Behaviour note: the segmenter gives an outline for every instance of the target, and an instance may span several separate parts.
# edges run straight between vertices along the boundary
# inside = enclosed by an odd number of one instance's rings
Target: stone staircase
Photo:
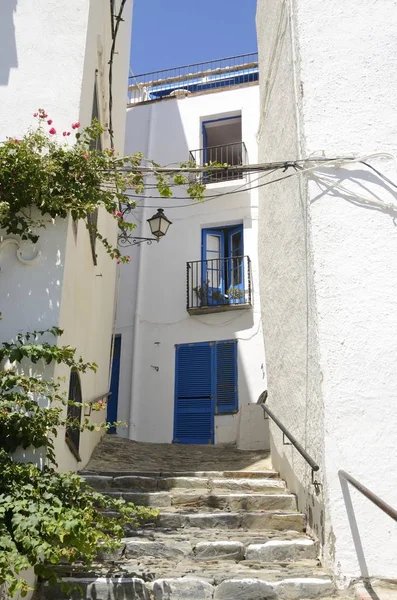
[[[161,514],[156,522],[139,530],[127,530],[122,547],[111,556],[102,555],[89,573],[75,573],[65,579],[70,583],[77,581],[83,590],[83,597],[98,600],[296,600],[319,598],[348,598],[341,592],[337,592],[332,577],[319,565],[317,543],[305,534],[305,516],[296,510],[296,497],[287,491],[284,483],[272,469],[250,470],[245,470],[169,471],[87,471],[83,474],[89,484],[101,492],[126,499],[135,503],[158,508]],[[46,588],[42,595],[49,600],[71,597],[57,588]]]

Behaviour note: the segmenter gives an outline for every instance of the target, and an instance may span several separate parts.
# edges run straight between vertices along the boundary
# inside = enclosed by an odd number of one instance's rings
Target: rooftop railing
[[[145,102],[171,96],[180,97],[193,93],[205,91],[211,89],[228,87],[258,81],[258,53],[249,53],[226,58],[187,65],[171,69],[167,69],[130,76],[129,81],[129,95],[131,103]]]

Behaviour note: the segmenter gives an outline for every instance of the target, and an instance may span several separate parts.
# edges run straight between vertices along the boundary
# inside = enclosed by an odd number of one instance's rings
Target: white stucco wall
[[[395,320],[397,276],[393,258],[397,242],[394,219],[397,202],[396,190],[363,164],[317,171],[322,180],[310,176],[308,187],[294,183],[296,198],[302,205],[301,216],[293,212],[293,201],[283,186],[268,188],[261,198],[260,249],[263,261],[269,259],[273,277],[264,277],[274,294],[278,293],[284,310],[293,303],[278,287],[280,269],[290,273],[291,259],[296,265],[295,273],[307,290],[299,291],[291,276],[292,291],[296,292],[296,309],[292,316],[291,330],[308,315],[308,366],[300,360],[297,331],[291,331],[292,347],[286,334],[277,346],[274,333],[269,337],[268,323],[271,316],[280,324],[280,312],[273,295],[266,311],[265,297],[269,290],[262,286],[270,399],[278,416],[288,425],[294,424],[293,431],[321,466],[320,476],[323,483],[324,561],[333,567],[340,581],[346,583],[352,578],[366,575],[396,578],[397,532],[391,520],[355,490],[351,490],[353,509],[343,494],[337,471],[343,468],[393,506],[397,506],[395,479],[397,456],[395,449],[397,418],[395,410],[397,345]],[[290,19],[279,52],[274,52],[278,18],[284,3],[258,0],[258,37],[262,62],[261,159],[268,160],[325,154],[330,157],[397,151],[396,76],[393,51],[397,35],[397,1],[336,0],[330,9],[307,0],[285,3]],[[286,455],[288,464],[279,463],[279,469],[308,490],[294,450],[284,450],[275,431],[272,439],[277,453]],[[395,182],[397,178],[396,162],[380,156],[368,161]],[[276,356],[287,355],[292,363],[295,355],[295,369],[282,372],[282,362]],[[289,410],[281,399],[285,385],[292,392],[297,380],[297,394],[291,394]],[[302,380],[309,381],[308,396],[299,401]],[[264,104],[267,78],[271,81],[271,104]],[[273,239],[280,243],[265,242],[270,229],[268,219],[272,217]],[[341,184],[345,190],[323,186],[325,172],[331,185]],[[357,532],[352,536],[348,514],[357,521]],[[285,109],[282,116],[276,106],[281,100]],[[284,213],[274,206],[283,201]],[[305,223],[307,223],[307,246],[305,251]],[[267,61],[276,56],[271,70]]]
[[[101,123],[105,128],[108,124],[108,63],[111,43],[109,5],[106,0],[72,0],[66,3],[51,1],[44,3],[28,0],[5,0],[0,7],[0,35],[4,49],[0,58],[0,140],[8,136],[21,136],[34,122],[32,115],[39,107],[44,108],[52,119],[58,135],[77,120],[84,126],[90,123],[95,79],[97,83]],[[94,267],[88,233],[83,223],[79,223],[76,237],[71,222],[66,221],[57,222],[42,232],[37,247],[41,255],[35,265],[27,266],[17,261],[15,247],[7,246],[0,250],[0,302],[3,319],[0,324],[1,338],[6,340],[20,331],[46,328],[56,324],[66,331],[58,343],[72,345],[85,360],[96,362],[99,367],[97,374],[82,375],[83,400],[88,401],[107,391],[109,386],[109,366],[111,339],[114,317],[114,294],[116,266],[97,243],[98,264]],[[120,29],[114,62],[113,85],[113,119],[116,150],[122,153],[124,146],[126,88],[127,83],[132,12],[132,0],[126,4]],[[56,442],[60,470],[84,467],[100,434],[83,434],[80,447],[82,462],[78,464],[64,442],[64,435],[61,431]],[[111,242],[116,242],[116,224],[105,214],[99,213],[98,227]],[[53,375],[69,377],[68,368],[56,367]],[[27,243],[24,256],[29,257],[33,251]],[[103,420],[107,417],[104,411],[94,417]],[[102,139],[103,145],[110,145],[106,133]]]
[[[262,188],[259,192],[259,277],[268,380],[269,406],[319,465],[323,466],[324,419],[320,388],[320,377],[316,356],[316,331],[313,298],[307,273],[306,254],[304,207],[304,189],[297,177]],[[260,101],[259,162],[269,162],[300,158],[299,134],[299,106],[295,99],[294,56],[288,6],[282,2],[258,2],[257,23],[261,94]],[[273,465],[287,481],[290,489],[297,494],[299,508],[307,514],[309,529],[324,543],[324,496],[322,491],[318,494],[311,484],[311,469],[292,446],[284,446],[282,432],[271,423],[271,451]]]
[[[239,406],[257,401],[259,395],[265,387],[263,338],[261,331],[257,273],[257,191],[245,191],[200,203],[188,200],[178,200],[178,196],[186,196],[186,189],[175,189],[175,199],[146,199],[147,209],[141,205],[134,210],[133,218],[139,223],[136,235],[149,236],[149,229],[146,220],[161,206],[172,222],[168,234],[160,243],[130,249],[131,263],[122,272],[118,331],[122,334],[121,371],[119,398],[119,415],[129,422],[130,428],[123,433],[133,439],[154,442],[171,442],[173,438],[175,344],[236,338],[238,343]],[[179,163],[187,159],[189,150],[202,147],[200,118],[213,118],[237,111],[242,113],[242,139],[246,144],[250,162],[256,162],[257,152],[255,135],[258,125],[258,85],[225,91],[199,95],[177,100],[172,98],[133,107],[128,110],[127,121],[126,153],[140,151],[160,164]],[[252,258],[253,282],[253,309],[190,317],[186,310],[186,261],[201,260],[201,228],[239,224],[244,224],[244,253]],[[241,430],[239,413],[235,415],[215,416],[215,443],[236,443]],[[206,194],[214,194],[231,191],[245,183],[240,180],[209,185]],[[262,447],[265,442],[265,428],[257,435],[263,435]]]

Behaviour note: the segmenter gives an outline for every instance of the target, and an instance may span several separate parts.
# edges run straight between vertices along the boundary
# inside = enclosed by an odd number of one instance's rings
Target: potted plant
[[[203,282],[201,286],[200,285],[193,288],[193,289],[197,296],[199,304],[200,307],[207,306],[208,306],[208,280],[207,282]]]
[[[246,290],[232,286],[227,289],[226,295],[230,303],[238,303],[245,299],[245,291]]]

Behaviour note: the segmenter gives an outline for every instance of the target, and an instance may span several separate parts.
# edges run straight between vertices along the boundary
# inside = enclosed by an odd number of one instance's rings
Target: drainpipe
[[[133,330],[133,343],[132,358],[131,381],[131,390],[130,407],[128,435],[129,439],[136,439],[136,425],[135,421],[136,415],[136,403],[138,400],[138,383],[139,371],[138,364],[140,329],[140,318],[143,290],[142,280],[143,280],[144,245],[140,245],[138,249],[139,254],[137,270],[136,288],[136,301]],[[153,125],[155,102],[150,105],[148,134],[146,150],[146,157],[151,157],[152,141],[154,128]],[[144,228],[147,217],[146,201],[144,200],[142,212],[142,218],[140,228],[141,234],[144,238],[143,226]],[[145,188],[143,196],[147,196],[148,192]]]

